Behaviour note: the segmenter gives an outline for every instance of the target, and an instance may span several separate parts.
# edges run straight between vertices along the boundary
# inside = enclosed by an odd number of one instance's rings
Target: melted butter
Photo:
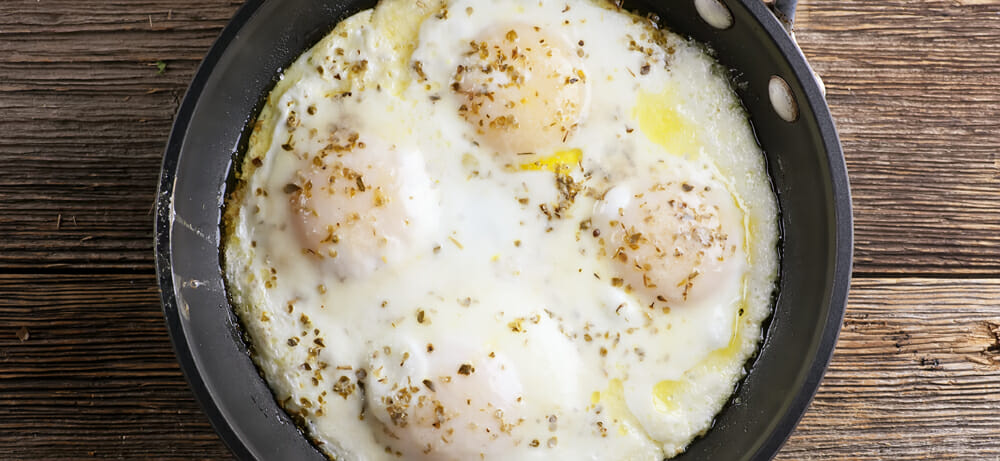
[[[605,408],[618,424],[616,424],[619,434],[626,435],[629,431],[629,426],[635,419],[628,407],[625,400],[624,389],[622,381],[618,379],[611,379],[606,390],[602,392],[595,392],[593,397],[597,398],[604,404]],[[636,427],[637,423],[630,426]]]
[[[743,315],[738,312],[734,319],[732,327],[732,334],[729,343],[724,347],[717,349],[708,355],[703,362],[713,367],[717,368],[731,362],[738,354],[742,348],[744,342],[740,334],[740,326],[742,322]],[[738,306],[739,311],[747,312],[748,307],[749,287],[749,282],[748,277],[744,275],[741,282],[741,297]]]
[[[680,403],[673,397],[679,393],[684,385],[684,381],[674,380],[664,380],[657,383],[653,389],[653,402],[657,411],[664,413],[676,411],[680,409]]]
[[[690,156],[698,154],[700,145],[695,128],[686,118],[675,110],[680,104],[673,88],[668,86],[663,92],[657,94],[641,91],[632,115],[639,125],[640,129],[649,140],[661,146],[671,153],[677,155]]]
[[[380,40],[384,40],[386,45],[394,51],[391,55],[393,59],[387,63],[384,71],[386,83],[395,95],[401,95],[407,88],[412,80],[407,75],[412,64],[411,57],[417,45],[421,26],[427,18],[444,7],[444,2],[440,0],[425,0],[416,2],[404,1],[396,1],[391,4],[374,10],[372,20],[372,28],[380,32],[375,36]]]
[[[743,342],[740,333],[741,320],[743,316],[738,313],[734,318],[731,328],[731,336],[727,345],[713,351],[694,368],[706,366],[717,369],[731,362],[742,349]],[[688,381],[683,380],[663,380],[654,385],[652,393],[654,407],[661,413],[675,412],[681,409],[681,402],[674,396],[683,395]],[[747,308],[749,293],[749,282],[748,277],[744,275],[741,282],[741,297],[737,308],[742,311]]]
[[[744,235],[745,236],[743,248],[746,255],[748,265],[753,266],[755,262],[754,257],[755,252],[751,242],[756,241],[750,239],[760,236],[762,237],[768,234],[760,228],[762,227],[753,214],[748,211],[745,204],[740,196],[734,194],[737,205],[743,213]],[[747,293],[744,291],[744,297],[745,298]],[[744,283],[744,290],[747,288]]]
[[[752,243],[755,235],[762,235],[758,225],[753,218],[752,214],[748,212],[748,208],[745,201],[742,196],[734,191],[735,187],[727,179],[726,183],[733,201],[739,211],[742,218],[743,238],[742,247],[743,253],[746,257],[746,262],[749,266],[753,266],[753,252]],[[746,301],[748,293],[746,277],[744,276],[742,285],[743,287],[741,303]],[[716,177],[728,178],[720,174],[717,167],[713,163],[713,167],[717,173]]]
[[[582,158],[582,150],[576,148],[559,151],[551,155],[532,162],[525,163],[520,165],[520,169],[534,171],[544,170],[556,173],[566,173],[574,167],[579,164]]]

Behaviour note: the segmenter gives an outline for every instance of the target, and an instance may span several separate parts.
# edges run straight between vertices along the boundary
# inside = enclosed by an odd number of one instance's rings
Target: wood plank
[[[5,459],[64,459],[82,457],[93,451],[98,458],[159,459],[225,458],[229,456],[197,407],[179,371],[165,333],[153,276],[50,276],[44,278],[0,275],[0,451]],[[982,459],[1000,456],[1000,444],[995,439],[1000,413],[1000,279],[975,280],[893,279],[856,279],[843,332],[832,364],[813,405],[778,459],[943,459],[947,458]],[[30,336],[23,342],[16,335],[25,327]]]
[[[115,270],[151,270],[151,217],[148,213],[163,148],[178,101],[205,51],[240,2],[221,0],[162,0],[98,2],[12,0],[0,3],[0,105],[6,112],[0,124],[0,228],[0,267],[22,270],[64,268]],[[804,51],[828,85],[830,103],[842,134],[854,191],[857,222],[856,270],[866,274],[1000,274],[1000,89],[1000,2],[937,0],[923,2],[850,0],[841,2],[804,1],[800,6],[797,36]],[[59,216],[77,219],[78,226],[52,231]],[[159,75],[154,63],[162,59],[169,67]]]
[[[777,460],[809,459],[818,460],[998,459],[1000,453],[997,430],[1000,425],[1000,279],[967,280],[905,279],[855,279],[848,310],[833,361],[811,407]]]
[[[848,0],[835,2],[804,1],[799,4],[796,37],[805,54],[827,85],[829,103],[839,128],[852,182],[856,222],[856,270],[865,273],[937,273],[1000,274],[1000,105],[1000,2],[940,0],[914,2],[902,0]]]
[[[192,395],[178,367],[167,337],[154,276],[4,276],[0,276],[0,458],[7,460],[76,459],[226,459],[231,456],[211,428]]]
[[[0,459],[231,459],[189,393],[165,334],[152,272],[151,206],[162,151],[178,101],[209,45],[241,2],[225,0],[4,1],[0,6],[0,266]],[[845,0],[838,2],[802,1],[799,8],[796,38],[827,85],[830,105],[840,129],[853,184],[857,225],[856,274],[869,278],[855,280],[845,329],[820,394],[778,459],[997,459],[1000,451],[995,435],[1000,415],[1000,163],[1000,0]],[[891,279],[892,274],[995,278],[977,280]],[[10,276],[10,272],[41,273],[76,272],[84,275]],[[158,73],[155,61],[167,62],[166,73]],[[112,272],[131,275],[85,275]]]
[[[21,0],[0,2],[0,106],[5,114],[0,120],[0,207],[0,268],[11,270],[59,269],[152,271],[152,206],[163,150],[179,101],[207,49],[241,2],[225,1],[136,1],[94,2]],[[166,72],[159,73],[156,61],[166,62]]]
[[[6,166],[0,170],[0,240],[0,266],[12,268],[116,268],[151,271],[152,267],[152,207],[166,134],[171,123],[170,115],[177,105],[172,98],[138,92],[130,97],[141,108],[114,114],[125,96],[97,94],[74,98],[63,94],[25,92],[3,97],[9,119],[0,119],[0,157]],[[33,116],[36,104],[59,109]],[[5,133],[23,133],[15,139],[4,139]]]

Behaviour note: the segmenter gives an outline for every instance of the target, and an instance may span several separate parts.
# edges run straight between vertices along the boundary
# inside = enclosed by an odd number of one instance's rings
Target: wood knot
[[[991,341],[981,352],[982,357],[986,359],[984,364],[996,367],[1000,367],[1000,322],[996,321],[985,321],[984,323]]]
[[[989,353],[995,355],[1000,355],[1000,323],[988,321],[985,323],[988,330],[991,336],[993,343],[988,346],[983,352]]]

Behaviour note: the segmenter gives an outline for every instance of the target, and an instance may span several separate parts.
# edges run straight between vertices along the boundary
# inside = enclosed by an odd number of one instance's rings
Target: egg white
[[[254,349],[254,358],[280,403],[301,422],[324,452],[338,459],[376,460],[389,459],[658,459],[676,455],[708,427],[730,394],[761,337],[760,323],[768,316],[777,270],[776,208],[759,147],[726,78],[704,48],[602,2],[582,0],[555,3],[518,0],[496,2],[383,0],[377,8],[350,17],[287,69],[257,119],[235,193],[227,200],[224,250],[227,287]],[[475,98],[456,78],[456,68],[496,61],[470,55],[470,42],[496,43],[500,52],[528,46],[507,33],[513,29],[558,49],[566,65],[539,77],[537,62],[517,69],[536,79],[550,75],[576,80],[565,98],[576,102],[561,116],[562,130],[532,151],[508,144],[460,108]],[[610,236],[628,208],[667,184],[693,203],[704,203],[727,248],[722,269],[693,278],[691,290],[659,302],[655,288],[631,286],[637,275],[616,260]],[[550,136],[511,124],[510,135]],[[564,99],[532,107],[555,110]]]

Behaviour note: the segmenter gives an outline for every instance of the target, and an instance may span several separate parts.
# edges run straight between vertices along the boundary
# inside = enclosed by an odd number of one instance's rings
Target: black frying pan
[[[712,46],[722,64],[732,69],[736,87],[767,157],[769,170],[779,201],[783,233],[781,280],[774,312],[759,355],[731,401],[718,416],[714,427],[677,460],[768,460],[778,451],[807,407],[821,379],[836,342],[848,292],[852,252],[851,200],[842,151],[823,94],[802,54],[785,29],[794,13],[795,0],[778,0],[769,8],[760,0],[722,0],[732,14],[733,25],[720,31],[698,16],[693,0],[640,0],[625,6],[657,14],[668,28]],[[328,32],[339,20],[376,3],[372,0],[249,0],[237,13],[206,56],[181,105],[165,152],[157,203],[155,253],[164,313],[180,365],[213,426],[238,458],[268,460],[324,460],[277,404],[252,362],[225,293],[220,264],[220,217],[230,171],[244,138],[244,128],[284,67]],[[785,80],[797,104],[797,117],[791,123],[778,116],[770,101],[768,87],[773,75]]]

